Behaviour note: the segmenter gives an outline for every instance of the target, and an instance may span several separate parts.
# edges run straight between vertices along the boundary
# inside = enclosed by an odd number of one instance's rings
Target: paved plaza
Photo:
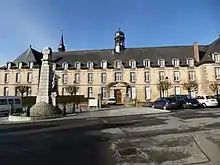
[[[119,113],[120,109],[106,111],[85,113],[67,117],[65,119],[59,120],[30,123],[12,124],[4,123],[0,125],[0,153],[1,164],[8,165],[30,164],[37,165],[60,164],[66,162],[69,164],[120,165],[128,165],[132,164],[137,165],[155,165],[160,164],[164,165],[179,164],[220,165],[220,108],[212,109],[212,108],[193,110],[184,110],[174,111],[167,113],[144,113],[145,110],[137,108],[138,114],[134,115],[134,109],[127,109],[126,115],[123,108]],[[149,111],[151,109],[144,109]],[[1,120],[3,121],[4,117]]]

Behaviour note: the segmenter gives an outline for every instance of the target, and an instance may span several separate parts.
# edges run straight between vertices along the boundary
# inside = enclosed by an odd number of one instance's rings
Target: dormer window
[[[130,60],[129,62],[129,66],[132,68],[136,68],[136,61],[134,60]]]
[[[68,68],[68,64],[69,63],[65,62],[62,64],[62,68],[65,70],[69,69]]]
[[[215,63],[220,63],[220,54],[216,53],[215,52],[212,56],[213,61],[217,62]]]
[[[121,67],[121,61],[116,61],[115,63],[115,67],[116,69],[120,69]]]
[[[76,62],[75,64],[75,68],[78,69],[82,68],[81,67],[81,63],[80,62]]]
[[[143,65],[145,68],[149,68],[150,66],[150,60],[149,59],[145,59],[144,61],[143,59]]]
[[[18,62],[17,66],[19,70],[20,68],[21,70],[22,64],[22,62]]]
[[[10,69],[11,67],[11,63],[9,61],[7,64],[7,69]]]
[[[56,69],[56,63],[54,63],[52,67],[52,70],[55,71]]]
[[[87,62],[87,67],[88,69],[92,69],[93,67],[93,63],[94,62],[91,61]]]
[[[161,67],[165,67],[165,60],[161,59],[159,60],[158,61],[158,65]]]
[[[107,67],[107,61],[102,61],[101,63],[101,67],[104,69],[108,68]]]
[[[172,65],[175,67],[179,67],[179,59],[173,59],[172,61]]]
[[[33,67],[33,62],[29,62],[28,65],[28,66],[31,70]]]
[[[187,65],[192,66],[194,66],[194,59],[190,58],[188,59],[187,60]]]

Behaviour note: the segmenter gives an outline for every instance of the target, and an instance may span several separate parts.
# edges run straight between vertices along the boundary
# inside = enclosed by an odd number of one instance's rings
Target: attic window
[[[52,70],[55,71],[56,69],[56,63],[54,63],[52,67]]]
[[[121,67],[121,61],[115,61],[115,67],[116,69],[120,69]]]
[[[145,59],[144,61],[143,59],[143,65],[145,68],[149,68],[150,66],[150,60],[149,59]]]
[[[215,52],[212,56],[213,61],[217,62],[215,63],[220,63],[220,54],[216,53]]]
[[[17,66],[19,70],[20,68],[21,70],[22,64],[22,62],[18,62]]]
[[[33,62],[29,62],[28,65],[31,70],[33,67]]]
[[[69,69],[68,68],[68,64],[69,63],[65,62],[62,64],[62,68],[65,70]]]
[[[136,61],[134,60],[130,60],[129,62],[129,66],[132,68],[136,68]]]
[[[92,69],[93,67],[93,63],[94,62],[91,61],[87,62],[87,67],[88,69]]]
[[[101,67],[104,69],[108,68],[107,67],[107,61],[102,61],[101,63]]]
[[[188,58],[190,59],[187,59],[187,65],[192,66],[194,66],[194,60],[192,58]]]
[[[80,62],[76,62],[75,64],[75,68],[78,69],[82,68],[81,67],[81,63]]]
[[[159,60],[158,61],[158,65],[161,67],[165,67],[165,60],[161,59]]]
[[[10,69],[11,67],[11,63],[9,61],[7,64],[7,69]]]
[[[173,59],[172,61],[172,65],[175,67],[179,67],[179,59]]]

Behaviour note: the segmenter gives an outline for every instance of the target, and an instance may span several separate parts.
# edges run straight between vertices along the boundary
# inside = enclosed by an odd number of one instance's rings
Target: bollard
[[[66,116],[66,105],[64,105],[63,110],[63,116]]]
[[[26,111],[26,117],[30,117],[30,105],[28,105]]]

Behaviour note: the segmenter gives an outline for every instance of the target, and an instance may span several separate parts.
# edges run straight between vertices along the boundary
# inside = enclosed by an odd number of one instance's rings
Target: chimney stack
[[[193,47],[194,59],[195,57],[196,62],[199,62],[200,61],[199,54],[199,49],[198,42],[194,42]]]

